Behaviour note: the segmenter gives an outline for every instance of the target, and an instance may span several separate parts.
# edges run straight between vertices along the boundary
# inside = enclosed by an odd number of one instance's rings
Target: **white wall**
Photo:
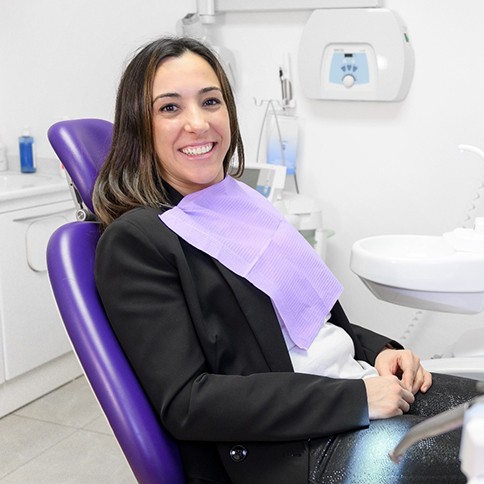
[[[12,154],[17,152],[17,139],[24,125],[29,125],[36,139],[38,156],[52,155],[46,136],[47,128],[54,122],[65,117],[97,117],[112,118],[115,92],[124,62],[135,49],[146,42],[166,33],[174,33],[176,20],[195,8],[195,0],[167,2],[162,0],[106,0],[0,0],[0,15],[3,24],[0,35],[0,134]]]
[[[484,70],[479,54],[484,42],[484,32],[480,24],[484,14],[484,4],[479,0],[386,0],[385,6],[398,12],[407,24],[416,57],[415,77],[407,99],[400,103],[376,103],[308,101],[301,94],[296,68],[294,72],[294,84],[303,134],[298,167],[300,187],[305,194],[315,196],[322,205],[326,225],[337,232],[329,244],[328,263],[346,287],[342,300],[349,315],[355,321],[399,339],[413,319],[418,319],[419,330],[409,335],[406,341],[424,356],[439,353],[465,330],[482,324],[484,316],[454,316],[416,312],[376,300],[349,269],[351,243],[365,236],[387,233],[440,234],[461,225],[484,171],[484,167],[474,155],[457,153],[457,143],[470,143],[484,148],[484,90],[481,86]],[[2,27],[0,31],[0,134],[11,152],[16,151],[16,138],[24,124],[29,124],[37,138],[40,155],[52,155],[44,134],[51,123],[63,117],[112,117],[115,88],[125,59],[137,46],[158,35],[175,32],[175,21],[195,9],[195,0],[162,1],[108,0],[0,0]],[[239,71],[237,96],[248,158],[254,158],[262,113],[253,100],[279,97],[278,68],[285,52],[291,54],[295,67],[299,40],[308,12],[286,13],[241,13],[222,16],[212,33],[214,39],[235,51]],[[478,203],[477,214],[483,214],[483,205]]]

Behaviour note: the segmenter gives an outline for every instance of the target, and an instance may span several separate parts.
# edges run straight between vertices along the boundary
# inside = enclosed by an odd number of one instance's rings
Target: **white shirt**
[[[306,350],[297,347],[290,337],[285,327],[281,324],[282,331],[295,372],[312,374],[334,378],[360,379],[372,376],[379,376],[375,368],[366,362],[354,359],[355,351],[353,342],[350,336],[343,329],[328,322],[330,315],[328,315],[324,323],[310,347]]]

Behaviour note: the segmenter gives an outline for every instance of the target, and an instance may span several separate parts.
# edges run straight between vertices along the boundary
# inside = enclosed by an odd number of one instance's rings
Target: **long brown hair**
[[[178,37],[163,37],[141,48],[127,66],[121,79],[117,94],[112,145],[106,161],[99,174],[94,188],[93,201],[95,212],[103,228],[127,211],[138,206],[157,206],[170,203],[163,186],[160,166],[154,146],[152,127],[152,88],[157,68],[167,57],[180,57],[189,50],[207,61],[214,71],[220,83],[223,97],[228,109],[231,134],[231,142],[223,163],[224,173],[238,176],[242,173],[244,165],[244,150],[239,128],[234,97],[229,81],[217,57],[205,44],[192,38]],[[235,167],[230,163],[235,153],[238,157]]]

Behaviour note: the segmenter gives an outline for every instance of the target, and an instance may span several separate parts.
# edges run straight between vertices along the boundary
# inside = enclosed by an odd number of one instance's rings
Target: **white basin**
[[[0,172],[0,212],[7,211],[18,207],[12,207],[12,204],[17,203],[16,201],[39,196],[45,196],[53,193],[68,192],[68,185],[65,178],[56,174],[41,174],[37,173],[31,174],[24,174],[17,172],[10,171]],[[40,199],[39,203],[46,201]],[[64,194],[61,199],[65,199]]]
[[[484,252],[468,252],[458,251],[442,236],[400,235],[383,235],[362,239],[353,245],[351,254],[350,267],[362,280],[374,295],[380,299],[400,305],[422,309],[455,313],[472,314],[481,312],[484,308]]]
[[[35,174],[25,174],[14,172],[0,172],[0,193],[16,191],[51,184],[56,182],[61,178],[57,176]]]

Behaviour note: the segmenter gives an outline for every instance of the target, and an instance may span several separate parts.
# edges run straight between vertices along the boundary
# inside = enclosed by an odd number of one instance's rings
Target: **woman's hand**
[[[411,392],[415,395],[420,390],[423,394],[429,389],[432,384],[432,377],[430,373],[421,366],[419,358],[410,350],[404,350],[384,349],[377,357],[375,361],[375,367],[380,376],[387,376],[394,375],[399,378],[404,388]]]
[[[377,357],[375,361],[375,367],[380,376],[364,379],[367,393],[369,415],[370,419],[388,418],[406,413],[415,399],[414,395],[419,391],[425,393],[430,387],[432,383],[432,375],[421,366],[419,358],[409,350],[384,349]]]
[[[396,416],[408,412],[409,409],[415,398],[412,392],[405,388],[402,382],[393,374],[388,376],[384,376],[368,377],[363,380],[366,387],[369,416],[370,420],[387,418]]]

